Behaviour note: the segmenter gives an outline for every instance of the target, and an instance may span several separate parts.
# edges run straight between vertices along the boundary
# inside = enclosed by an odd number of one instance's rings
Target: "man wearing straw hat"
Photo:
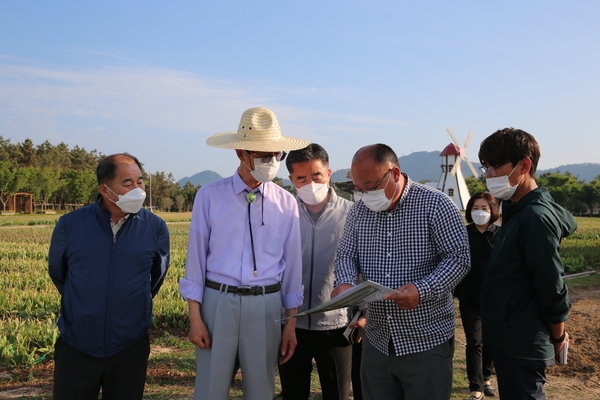
[[[286,153],[282,150],[296,150],[308,146],[308,141],[282,136],[276,115],[268,108],[257,107],[244,111],[237,131],[216,134],[207,139],[207,145],[219,148],[234,149],[240,163],[233,176],[203,186],[196,195],[191,222],[185,274],[178,285],[189,306],[190,329],[189,338],[196,346],[196,359],[197,369],[194,399],[216,400],[227,399],[235,361],[238,356],[243,376],[244,398],[251,400],[263,400],[273,398],[277,360],[282,364],[291,357],[297,344],[295,334],[295,318],[288,319],[282,329],[279,321],[282,307],[287,317],[295,314],[303,299],[300,234],[297,202],[291,194],[272,182]]]

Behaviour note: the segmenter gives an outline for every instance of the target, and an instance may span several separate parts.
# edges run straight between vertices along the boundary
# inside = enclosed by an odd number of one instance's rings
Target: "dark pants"
[[[362,393],[366,400],[402,400],[423,399],[446,400],[451,398],[453,367],[452,362],[454,351],[454,338],[429,350],[423,352],[399,356],[385,355],[370,344],[367,338],[363,336],[363,348],[361,369]]]
[[[480,312],[479,305],[467,299],[460,299],[459,306],[461,318],[466,338],[466,356],[467,374],[469,381],[469,386],[471,391],[476,391],[483,392],[484,388],[484,382],[491,379],[493,365],[491,351],[483,344]]]
[[[309,398],[310,392],[312,365],[313,357],[316,363],[322,392],[322,399],[327,400],[347,400],[350,392],[351,369],[352,363],[352,348],[343,336],[344,328],[327,331],[313,331],[301,329],[296,329],[296,335],[298,343],[293,356],[285,363],[279,366],[279,372],[281,381],[283,400],[305,400]]]
[[[143,395],[150,347],[148,334],[143,334],[141,338],[128,348],[117,354],[106,358],[100,358],[94,357],[75,349],[64,342],[60,336],[57,340],[55,346],[54,365],[54,387],[53,396],[54,400],[97,400],[102,386],[102,400],[135,400],[142,399]]]
[[[543,386],[546,381],[545,368],[553,364],[553,360],[534,360],[510,357],[494,352],[492,355],[497,376],[499,395],[501,399],[522,400],[527,400],[534,399],[543,400],[547,398]]]
[[[362,391],[362,387],[360,377],[360,370],[362,355],[362,341],[352,345],[352,370],[351,374],[352,382],[352,388],[353,396],[354,400],[363,400]]]

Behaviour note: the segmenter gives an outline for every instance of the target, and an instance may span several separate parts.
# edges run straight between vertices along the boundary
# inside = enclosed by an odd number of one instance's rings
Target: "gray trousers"
[[[228,400],[231,381],[236,355],[238,355],[243,378],[243,391],[245,400],[264,400],[273,398],[275,387],[275,372],[278,361],[281,338],[281,326],[279,320],[281,316],[281,293],[253,296],[242,296],[206,288],[204,294],[204,301],[201,307],[202,318],[210,333],[212,344],[211,350],[202,350],[196,346],[196,375],[194,400]]]
[[[453,367],[452,362],[454,350],[454,338],[427,351],[401,356],[387,356],[368,343],[368,339],[363,336],[363,347],[361,369],[361,378],[363,398],[367,400],[404,400],[421,399],[448,400],[451,396]]]

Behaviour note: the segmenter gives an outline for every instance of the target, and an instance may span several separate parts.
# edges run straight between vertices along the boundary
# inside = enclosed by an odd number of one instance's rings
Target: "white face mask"
[[[372,191],[362,192],[355,191],[354,194],[355,201],[362,200],[365,205],[370,209],[375,212],[383,211],[388,209],[395,195],[398,186],[395,187],[392,199],[388,199],[385,193],[385,190],[389,181],[391,174],[391,172],[385,185],[382,189]]]
[[[135,214],[141,209],[142,205],[145,200],[146,196],[146,192],[140,188],[136,188],[131,190],[123,195],[118,195],[113,191],[106,185],[105,185],[107,189],[117,196],[119,200],[116,202],[110,199],[109,200],[116,204],[124,213],[131,213]]]
[[[251,175],[258,181],[262,183],[266,183],[271,181],[275,178],[280,166],[280,161],[279,163],[274,155],[268,163],[264,163],[259,159],[254,159],[254,163],[255,169],[250,171]]]
[[[504,176],[498,177],[486,178],[486,184],[489,191],[492,196],[499,199],[506,200],[510,199],[513,195],[517,189],[521,181],[523,176],[522,175],[517,184],[513,186],[510,185],[509,178],[512,174],[519,164],[519,162],[513,169],[510,174]]]
[[[320,203],[325,200],[329,192],[328,189],[328,185],[324,183],[319,183],[311,182],[311,183],[296,189],[298,195],[303,202],[310,205],[315,205]]]
[[[484,210],[476,210],[471,212],[471,216],[473,221],[476,225],[485,225],[489,222],[491,217],[491,213]]]

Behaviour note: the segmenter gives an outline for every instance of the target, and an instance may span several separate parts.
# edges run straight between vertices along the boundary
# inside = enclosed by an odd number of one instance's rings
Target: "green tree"
[[[10,197],[19,190],[23,183],[24,174],[19,168],[15,167],[8,161],[0,161],[0,201],[3,206],[3,210],[6,211],[6,206]]]
[[[8,161],[13,165],[17,165],[17,160],[19,157],[20,151],[18,146],[10,142],[10,139],[5,139],[0,135],[0,161]]]
[[[42,210],[45,210],[50,199],[61,189],[63,182],[60,178],[61,173],[60,169],[56,168],[46,167],[42,168],[38,167],[30,167],[26,168],[28,172],[27,182],[25,186],[26,190],[34,195],[34,201],[42,203]]]
[[[577,211],[580,206],[581,192],[584,183],[580,181],[569,172],[563,174],[556,172],[549,172],[541,175],[536,180],[538,185],[546,187],[546,188],[556,202],[565,208],[572,211]]]
[[[593,180],[588,183],[583,185],[580,194],[580,199],[587,207],[590,214],[591,215],[597,214],[598,209],[600,206],[600,174],[593,179]]]
[[[175,197],[175,205],[177,209],[178,212],[182,212],[185,206],[185,197],[181,194],[177,194]]]
[[[189,181],[187,181],[182,188],[179,189],[179,193],[185,198],[185,207],[188,211],[192,209],[195,197],[197,192],[201,187],[201,185],[194,185]]]
[[[160,204],[163,211],[169,212],[174,202],[170,197],[163,197],[161,200],[161,204]]]
[[[98,192],[98,186],[95,173],[94,171],[88,169],[80,170],[70,169],[63,173],[63,177],[67,194],[65,201],[68,203],[83,204],[89,204],[94,201]]]
[[[487,187],[485,181],[485,177],[483,176],[478,177],[480,178],[471,177],[465,178],[465,179],[470,195],[472,195],[478,192],[482,192],[487,191]]]
[[[69,151],[68,147],[65,143],[61,143],[57,146],[54,146],[47,140],[36,147],[36,153],[37,165],[41,167],[53,167],[63,169],[67,169],[71,167],[71,161],[69,157]]]
[[[76,145],[69,153],[69,157],[72,168],[79,170],[87,169],[95,172],[97,166],[100,159],[104,157],[103,153],[98,153],[96,149],[93,150],[88,153],[85,149],[80,147]]]
[[[33,143],[31,139],[27,138],[23,143],[19,145],[19,157],[18,161],[19,165],[24,167],[37,166],[37,155]]]
[[[175,196],[178,191],[178,186],[173,175],[170,173],[166,173],[162,171],[154,173],[146,172],[145,180],[147,196],[147,201],[149,205],[155,206],[160,204],[162,207],[162,200],[168,197],[170,198]]]

